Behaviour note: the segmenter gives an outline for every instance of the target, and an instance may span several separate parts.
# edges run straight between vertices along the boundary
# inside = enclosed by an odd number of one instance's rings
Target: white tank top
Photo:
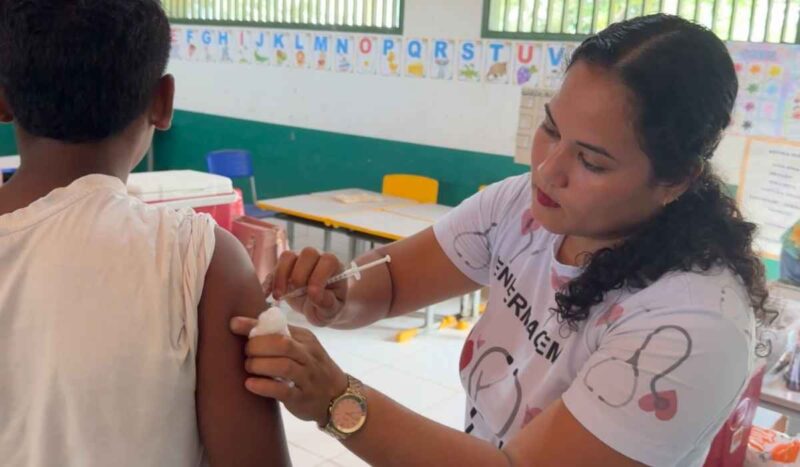
[[[202,456],[195,411],[195,361],[198,338],[197,310],[208,266],[214,250],[214,223],[208,216],[150,206],[128,196],[121,180],[104,175],[89,175],[19,210],[0,217],[0,464],[12,466],[202,466]]]

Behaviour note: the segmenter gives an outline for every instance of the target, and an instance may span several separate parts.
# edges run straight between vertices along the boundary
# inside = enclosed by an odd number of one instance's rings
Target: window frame
[[[527,40],[542,41],[540,40],[563,41],[581,41],[590,36],[586,34],[554,33],[532,32],[519,32],[497,31],[491,31],[489,28],[491,9],[491,0],[483,0],[483,4],[481,32],[481,37],[485,39],[503,39],[523,41]]]
[[[483,4],[481,28],[481,37],[485,39],[502,39],[524,41],[541,41],[545,40],[558,41],[574,41],[579,42],[590,36],[590,34],[585,34],[534,32],[524,32],[490,31],[489,26],[491,11],[491,0],[483,0]],[[743,42],[762,43],[780,45],[780,44],[789,45],[800,44],[800,17],[799,15],[795,41],[793,42],[784,42],[782,37],[780,42],[773,42],[761,41],[759,42],[751,41],[752,33],[754,28],[753,19],[751,18],[750,28],[748,40]],[[726,39],[726,41],[737,41],[733,39]],[[561,0],[565,2],[568,0]]]
[[[345,33],[359,33],[389,35],[402,35],[404,30],[405,8],[406,0],[395,0],[399,2],[399,21],[397,26],[393,27],[358,26],[340,25],[323,25],[308,23],[294,23],[267,21],[253,21],[213,20],[197,19],[177,18],[167,15],[171,25],[190,25],[207,26],[230,27],[248,27],[268,29],[295,30],[304,30],[322,32]]]

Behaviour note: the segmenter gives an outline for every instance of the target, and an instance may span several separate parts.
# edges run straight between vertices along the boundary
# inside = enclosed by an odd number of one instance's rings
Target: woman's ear
[[[683,181],[675,184],[663,185],[662,203],[665,207],[681,197],[703,174],[706,169],[707,162],[702,162],[695,167],[690,175]]]

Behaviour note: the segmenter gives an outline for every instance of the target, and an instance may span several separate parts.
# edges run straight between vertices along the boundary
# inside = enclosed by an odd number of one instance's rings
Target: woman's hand
[[[293,309],[305,315],[309,322],[316,326],[326,326],[334,323],[339,316],[343,309],[348,290],[348,280],[340,281],[326,288],[325,283],[329,278],[343,271],[343,266],[333,254],[322,254],[314,248],[306,248],[298,254],[290,251],[284,252],[280,258],[271,285],[265,284],[265,291],[268,295],[271,291],[274,298],[280,300],[282,296],[298,288],[307,286],[308,290],[306,295],[287,301]]]
[[[328,408],[332,400],[344,393],[347,387],[347,376],[330,357],[313,334],[305,328],[290,326],[291,337],[280,335],[257,336],[249,339],[246,349],[247,359],[245,363],[245,370],[256,377],[246,379],[246,388],[254,394],[275,399],[283,403],[290,412],[302,420],[314,421],[322,427],[328,423]],[[231,330],[236,334],[246,337],[258,321],[248,318],[234,318],[231,322]],[[279,381],[273,378],[280,378],[286,381]]]

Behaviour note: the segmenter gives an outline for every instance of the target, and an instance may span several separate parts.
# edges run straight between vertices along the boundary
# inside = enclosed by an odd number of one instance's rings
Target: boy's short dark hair
[[[73,143],[95,142],[119,133],[146,110],[155,87],[165,71],[170,49],[170,26],[158,0],[0,0],[0,81],[17,124],[32,135]]]

